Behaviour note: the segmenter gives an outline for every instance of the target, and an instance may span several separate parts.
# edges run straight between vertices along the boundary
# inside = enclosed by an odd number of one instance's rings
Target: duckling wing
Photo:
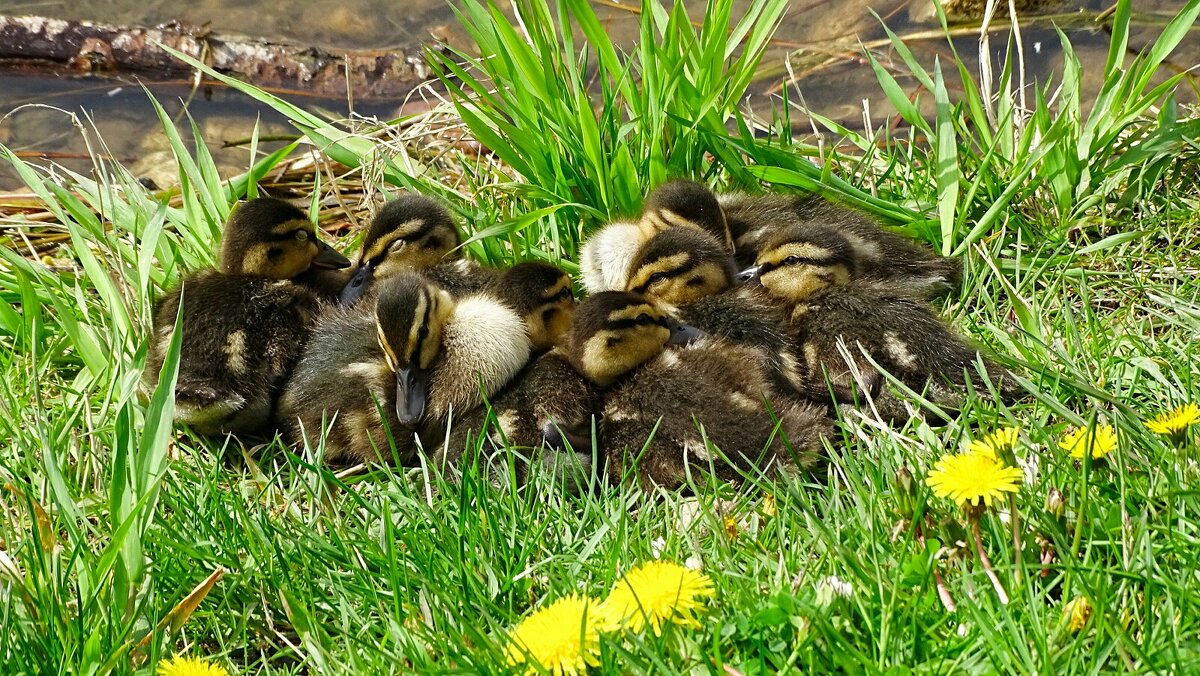
[[[638,456],[637,475],[642,483],[673,487],[683,484],[690,472],[703,472],[711,468],[724,480],[738,480],[740,470],[807,466],[814,463],[821,439],[831,424],[816,407],[776,395],[757,356],[719,341],[703,341],[692,346],[670,349],[643,367],[605,398],[602,431],[606,446],[609,473],[612,478],[621,480],[631,467],[629,460]],[[721,454],[712,453],[710,444],[721,450]],[[779,431],[789,438],[786,445]]]
[[[808,310],[794,320],[799,350],[808,368],[808,376],[822,380],[827,372],[837,383],[839,377],[846,379],[849,370],[844,356],[837,347],[841,340],[859,372],[878,378],[875,368],[863,355],[864,350],[880,366],[916,392],[925,391],[936,404],[953,407],[961,403],[966,379],[978,376],[976,361],[982,357],[980,351],[934,313],[928,305],[903,291],[876,285],[857,284],[831,291],[803,306]],[[985,357],[984,362],[990,378],[1004,385],[1006,374]]]
[[[530,344],[523,321],[517,313],[496,299],[483,294],[469,297],[458,303],[453,314],[443,328],[441,349],[430,378],[427,408],[427,418],[441,422],[453,411],[457,415],[464,415],[498,392],[529,362]]]
[[[491,282],[497,277],[497,270],[484,267],[473,261],[466,259],[458,259],[434,266],[425,272],[427,278],[457,298],[479,293]]]
[[[308,338],[310,322],[318,303],[313,293],[291,283],[213,272],[188,277],[181,290],[171,291],[156,307],[154,332],[146,376],[148,381],[156,378],[168,345],[182,294],[183,314],[179,375],[176,390],[176,420],[204,434],[256,434],[268,431],[273,401]]]
[[[740,287],[724,293],[704,298],[681,308],[681,319],[709,335],[723,339],[735,345],[757,351],[768,367],[773,387],[782,392],[800,393],[803,382],[798,364],[791,350],[791,336],[787,330],[786,315],[782,307],[768,298],[765,294],[746,287]]]
[[[358,306],[351,308],[333,308],[322,316],[279,401],[278,412],[279,424],[288,442],[297,446],[324,447],[324,462],[332,465],[375,462],[394,458],[404,465],[416,456],[411,430],[400,423],[395,412],[395,375],[387,365],[376,336],[375,323],[369,311]]]
[[[560,430],[570,438],[590,440],[593,415],[597,404],[595,391],[560,352],[553,351],[538,358],[524,369],[490,401],[490,415],[494,417],[489,426],[489,408],[479,407],[453,422],[451,431],[430,429],[424,438],[445,439],[438,453],[450,463],[459,463],[474,439],[485,433],[489,441],[483,452],[497,451],[490,468],[493,474],[503,469],[507,458],[512,458],[519,483],[523,484],[535,473],[557,479],[577,478],[576,473],[591,474],[592,449],[582,444],[570,450],[545,443],[547,430],[554,434]]]

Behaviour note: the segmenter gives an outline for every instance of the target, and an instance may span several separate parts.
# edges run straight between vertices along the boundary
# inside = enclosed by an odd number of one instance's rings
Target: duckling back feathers
[[[390,457],[389,439],[395,444],[400,464],[410,463],[415,453],[411,428],[401,425],[396,412],[396,379],[380,344],[375,320],[369,305],[363,304],[353,307],[330,307],[322,314],[302,359],[295,370],[279,403],[280,426],[289,442],[299,444],[307,440],[316,449],[324,426],[329,426],[324,448],[324,462],[334,465],[377,461]]]

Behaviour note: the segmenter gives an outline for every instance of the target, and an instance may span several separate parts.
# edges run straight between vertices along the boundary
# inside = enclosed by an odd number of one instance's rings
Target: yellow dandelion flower
[[[653,561],[641,565],[628,572],[615,586],[601,606],[602,623],[610,631],[624,626],[637,633],[649,623],[656,635],[660,635],[664,624],[671,623],[694,628],[700,627],[695,612],[702,608],[704,599],[715,596],[714,585],[708,576],[670,561]]]
[[[599,603],[596,599],[572,594],[558,600],[534,613],[512,630],[507,651],[508,666],[527,665],[526,673],[548,672],[560,676],[572,676],[586,672],[589,665],[598,666],[600,624]]]
[[[201,659],[176,655],[172,658],[158,663],[156,671],[157,676],[229,676],[228,671],[221,666]]]
[[[926,483],[938,497],[948,498],[965,506],[970,503],[977,505],[981,502],[990,507],[993,500],[1000,498],[1005,493],[1016,492],[1022,476],[1020,468],[1007,467],[995,457],[987,454],[967,452],[969,453],[943,456],[937,463],[926,479]]]
[[[762,515],[769,518],[777,515],[777,502],[775,496],[772,494],[767,494],[763,499],[760,505],[760,511]]]
[[[1145,423],[1146,428],[1156,434],[1167,436],[1175,443],[1179,443],[1185,440],[1190,426],[1200,421],[1200,406],[1194,403],[1189,403],[1159,415],[1154,419]]]
[[[970,441],[968,452],[985,454],[997,459],[1003,460],[1004,454],[1014,448],[1018,437],[1018,429],[1013,427],[1000,429],[987,435],[980,439]]]
[[[1116,448],[1117,437],[1115,428],[1109,424],[1095,427],[1094,432],[1087,428],[1078,428],[1069,433],[1060,443],[1060,447],[1065,450],[1075,459],[1082,459],[1090,452],[1090,456],[1094,459],[1102,458],[1112,452]]]
[[[1078,596],[1063,605],[1062,612],[1063,619],[1068,623],[1067,628],[1071,633],[1075,633],[1082,629],[1092,614],[1093,608],[1087,598],[1082,596]]]
[[[730,515],[723,516],[723,525],[727,536],[731,539],[736,539],[738,536],[740,531],[738,521],[734,516]]]

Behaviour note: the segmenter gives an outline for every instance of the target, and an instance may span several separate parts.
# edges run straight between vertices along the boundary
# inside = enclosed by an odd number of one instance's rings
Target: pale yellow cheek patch
[[[380,325],[376,324],[377,334],[377,341],[384,355],[385,361],[389,369],[393,372],[398,371],[397,360],[384,334]]]

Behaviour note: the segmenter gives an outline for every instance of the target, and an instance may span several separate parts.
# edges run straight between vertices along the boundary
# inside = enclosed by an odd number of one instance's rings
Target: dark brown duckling
[[[407,271],[420,271],[431,281],[455,297],[463,297],[480,291],[495,278],[496,272],[461,257],[461,236],[450,212],[437,200],[415,193],[406,193],[383,206],[373,219],[363,240],[360,253],[353,267],[340,299],[343,304],[352,304],[369,292],[373,283]]]
[[[734,234],[739,264],[752,265],[762,251],[781,242],[794,241],[805,236],[818,240],[826,238],[824,231],[832,230],[849,244],[854,256],[855,278],[887,283],[918,298],[935,298],[957,289],[961,283],[961,263],[957,259],[942,257],[907,237],[888,230],[866,214],[815,195],[791,196],[730,194],[722,197],[722,205]]]
[[[826,380],[843,390],[856,387],[873,394],[880,393],[883,377],[862,352],[906,385],[943,407],[960,406],[968,379],[979,383],[976,389],[986,395],[976,364],[982,362],[989,379],[998,384],[1004,397],[1015,396],[1015,380],[940,319],[928,305],[904,288],[867,280],[852,281],[856,257],[850,244],[835,231],[795,228],[796,240],[777,238],[759,254],[754,279],[772,296],[790,307],[790,326],[805,377],[815,389],[826,385]],[[855,368],[851,368],[838,347],[843,342]],[[903,407],[892,408],[894,418],[903,417]]]
[[[819,407],[784,396],[775,390],[760,352],[700,334],[695,328],[679,324],[641,294],[608,292],[590,297],[578,307],[569,338],[569,354],[573,367],[604,392],[599,436],[604,447],[609,478],[620,481],[635,473],[641,485],[674,488],[686,482],[690,472],[714,470],[721,479],[735,481],[747,470],[810,469],[817,465],[823,438],[832,428]],[[723,456],[710,452],[710,444],[722,450]]]
[[[157,381],[182,302],[183,333],[181,341],[175,420],[202,434],[255,435],[269,433],[273,402],[306,343],[321,297],[311,285],[297,282],[313,271],[347,266],[350,262],[316,237],[315,229],[300,210],[278,199],[261,198],[236,207],[224,229],[218,270],[206,270],[188,276],[155,304],[154,327],[144,377],[149,385]]]

